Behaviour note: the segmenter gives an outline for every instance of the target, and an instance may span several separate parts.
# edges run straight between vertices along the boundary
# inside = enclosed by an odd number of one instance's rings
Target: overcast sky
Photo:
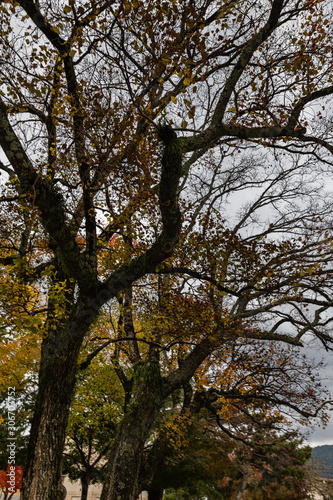
[[[317,427],[315,429],[307,441],[311,446],[319,446],[327,444],[333,445],[333,404],[331,407],[327,407],[331,416],[330,421],[328,425],[325,429]],[[329,388],[331,394],[333,399],[333,372],[332,368],[333,360],[333,352],[328,352],[328,353],[321,349],[320,352],[318,349],[318,358],[323,357],[326,365],[323,371],[323,385]],[[315,353],[313,352],[309,352],[309,357],[314,357]]]

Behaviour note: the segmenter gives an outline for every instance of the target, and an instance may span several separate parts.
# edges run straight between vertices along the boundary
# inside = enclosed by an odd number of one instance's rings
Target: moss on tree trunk
[[[142,464],[144,446],[163,401],[162,392],[162,386],[158,362],[152,361],[140,362],[135,365],[134,374],[134,383],[131,400],[127,411],[120,426],[112,455],[108,465],[108,474],[103,489],[101,500],[136,500],[139,494],[139,476]]]

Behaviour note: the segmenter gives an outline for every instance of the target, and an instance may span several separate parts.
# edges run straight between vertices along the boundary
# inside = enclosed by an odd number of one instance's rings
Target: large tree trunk
[[[82,339],[77,338],[67,343],[64,334],[52,339],[44,339],[42,347],[42,354],[39,378],[39,388],[31,431],[27,460],[24,470],[23,486],[21,492],[20,500],[63,500],[63,491],[61,487],[61,462],[65,440],[68,417],[71,400],[75,384],[75,374],[78,355]]]
[[[139,361],[134,368],[134,383],[131,400],[127,411],[120,426],[111,458],[108,464],[108,472],[100,500],[136,500],[140,492],[139,481],[139,475],[142,465],[144,446],[157,415],[163,403],[161,381],[158,362],[153,361],[143,362]]]
[[[188,382],[196,369],[211,351],[210,340],[205,339],[189,354],[179,369],[174,371],[162,381],[158,360],[137,362],[134,366],[132,396],[127,410],[121,423],[113,449],[108,462],[107,475],[102,491],[101,500],[136,500],[140,492],[139,475],[143,469],[144,447],[146,441],[164,401],[174,390]]]

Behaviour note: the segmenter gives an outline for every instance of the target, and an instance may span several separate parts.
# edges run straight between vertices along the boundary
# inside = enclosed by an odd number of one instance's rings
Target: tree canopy
[[[330,350],[332,345],[332,195],[329,189],[332,168],[332,117],[330,103],[333,95],[332,6],[329,0],[6,0],[0,4],[0,170],[4,180],[1,186],[1,336],[5,347],[4,366],[11,369],[10,345],[24,355],[23,346],[40,349],[38,392],[21,497],[55,500],[61,479],[61,458],[77,373],[83,372],[106,345],[113,348],[108,360],[125,390],[124,415],[112,447],[102,500],[137,498],[140,471],[144,466],[144,447],[161,409],[175,391],[182,391],[184,408],[199,390],[222,402],[231,399],[246,401],[250,408],[261,400],[263,405],[286,405],[304,418],[326,417],[326,403],[310,374],[288,400],[279,386],[273,401],[274,382],[259,376],[231,390],[218,371],[225,358],[230,367],[230,388],[237,365],[262,363],[272,372],[283,373],[276,341],[293,346],[290,356],[301,359],[297,351],[312,341]],[[95,325],[109,315],[105,334],[94,335]],[[83,343],[89,348],[84,359],[79,357]],[[30,366],[38,356],[32,351]]]

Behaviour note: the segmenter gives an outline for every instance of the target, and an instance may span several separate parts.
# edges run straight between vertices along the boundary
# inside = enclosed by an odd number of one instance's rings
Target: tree
[[[219,484],[224,476],[232,478],[225,496],[230,496],[242,483],[246,489],[251,476],[248,471],[254,469],[256,476],[264,471],[267,476],[278,452],[280,463],[284,454],[289,463],[293,464],[292,447],[283,445],[285,436],[289,441],[294,435],[291,429],[291,411],[297,418],[296,408],[302,421],[316,408],[320,408],[325,399],[314,365],[308,366],[307,360],[294,349],[287,349],[276,343],[274,350],[268,343],[261,345],[256,341],[236,341],[229,345],[225,342],[221,350],[217,349],[211,362],[201,367],[200,372],[186,389],[185,399],[178,390],[165,402],[148,438],[145,447],[142,467],[140,471],[140,489],[146,489],[152,499],[159,498],[162,492],[170,486],[190,488],[190,497],[194,494],[223,491]],[[73,479],[81,478],[83,487],[91,476],[102,481],[102,476],[95,467],[121,426],[121,416],[128,412],[127,399],[117,387],[114,371],[110,370],[108,362],[115,353],[108,344],[94,359],[88,370],[80,372],[74,408],[70,417],[69,439],[65,453],[65,471]],[[90,344],[104,340],[106,344],[116,340],[116,336],[107,334],[107,318],[101,318],[100,324],[94,329],[81,356],[81,367],[86,364],[87,351],[91,350]],[[186,322],[185,316],[179,321],[180,302],[178,308],[172,307],[168,316],[168,336],[173,329],[171,311],[177,309],[177,322],[182,325]],[[126,367],[129,378],[128,362],[122,356],[116,364],[118,370]],[[173,360],[164,358],[164,370],[172,370]],[[138,322],[136,327],[148,333],[148,323]],[[228,453],[236,453],[237,463],[228,459]],[[192,330],[194,316],[187,307],[187,318],[192,320]],[[156,316],[153,312],[152,327],[156,328]],[[124,318],[120,315],[117,331],[121,327]],[[283,406],[287,409],[288,419],[283,416]],[[284,433],[279,437],[275,434],[277,430]],[[185,341],[185,331],[182,336]]]
[[[9,180],[2,193],[1,265],[13,284],[6,296],[10,315],[21,307],[33,329],[42,335],[38,391],[21,499],[55,499],[61,476],[61,458],[81,345],[94,322],[115,297],[123,301],[123,336],[116,338],[113,361],[126,392],[127,408],[110,459],[102,500],[136,498],[144,445],[165,399],[188,383],[202,364],[211,363],[216,351],[239,337],[284,342],[301,346],[312,336],[331,348],[331,206],[321,186],[331,167],[331,125],[326,106],[332,95],[332,34],[330,28],[330,2],[317,0],[209,1],[116,2],[107,0],[56,2],[49,0],[6,0],[1,3],[1,56],[0,145],[6,158],[0,166]],[[186,318],[186,308],[192,314],[179,329],[168,329],[161,303],[155,299],[164,274],[164,293],[173,299],[167,280],[180,291],[174,302]],[[128,312],[144,300],[142,288],[157,314],[155,327],[139,333]],[[17,304],[15,290],[26,291],[30,285],[40,293]],[[173,363],[163,369],[170,352]],[[83,366],[95,355],[93,349]],[[116,248],[108,242],[118,240]]]
[[[309,472],[306,463],[311,455],[311,449],[309,446],[305,447],[299,447],[300,443],[291,441],[287,442],[281,442],[274,451],[273,455],[269,459],[259,481],[255,484],[251,485],[247,495],[249,499],[257,500],[264,498],[271,500],[277,499],[282,497],[291,500],[301,500],[307,497],[310,488],[309,479]]]
[[[266,482],[270,486],[272,479],[288,477],[290,483],[286,490],[294,490],[293,476],[299,487],[308,487],[302,476],[303,472],[297,467],[306,461],[309,448],[298,449],[300,434],[292,430],[290,409],[294,406],[292,400],[298,403],[302,415],[301,405],[314,407],[314,400],[301,403],[302,397],[308,393],[304,384],[306,377],[304,360],[300,360],[299,367],[293,365],[295,361],[289,352],[280,352],[279,363],[264,356],[262,350],[251,359],[248,352],[245,360],[240,352],[234,353],[229,362],[225,357],[222,363],[215,359],[214,367],[207,367],[207,374],[214,378],[214,368],[221,373],[218,380],[210,381],[209,390],[204,390],[192,383],[193,398],[187,397],[187,406],[181,405],[177,414],[174,404],[169,412],[172,417],[161,429],[154,443],[148,446],[148,472],[151,468],[150,458],[155,467],[155,471],[152,482],[145,483],[142,473],[143,488],[156,491],[171,488],[189,488],[192,497],[205,491],[205,496],[222,494],[227,498],[242,498],[242,494],[248,487]],[[289,410],[289,418],[283,418],[281,398]],[[157,445],[163,448],[161,455],[150,450]],[[257,365],[255,361],[267,359],[267,364],[262,362]],[[161,462],[156,463],[157,456]],[[314,387],[310,379],[310,387]],[[274,358],[278,355],[277,349]]]
[[[81,480],[81,499],[86,500],[90,482],[103,482],[105,464],[113,442],[116,429],[122,414],[123,393],[122,388],[113,370],[104,355],[102,359],[95,359],[88,369],[78,375],[78,381],[70,412],[65,449],[63,460],[63,473],[69,476],[69,480]]]
[[[162,492],[166,490],[166,499],[173,494],[172,490],[176,490],[179,497],[180,491],[186,492],[189,498],[201,497],[201,495],[207,497],[218,495],[222,498],[220,485],[227,472],[233,465],[230,455],[234,448],[236,443],[214,426],[214,422],[208,415],[206,410],[202,409],[198,414],[187,414],[179,415],[169,422],[158,438],[166,439],[164,451],[159,464],[157,465],[153,480],[148,490],[148,497],[154,499],[154,491],[157,499],[157,492]]]
[[[248,498],[281,498],[282,492],[286,498],[305,498],[309,488],[309,483],[306,463],[311,453],[310,447],[300,447],[300,441],[292,439],[292,433],[287,431],[285,440],[283,434],[277,435],[268,429],[262,429],[259,435],[254,434],[249,435],[246,444],[223,433],[212,419],[207,417],[207,413],[201,411],[197,416],[192,416],[181,443],[175,447],[173,442],[168,443],[161,463],[157,468],[152,487],[153,492],[167,490],[166,498],[171,498],[174,493],[170,488],[176,489],[179,498]]]

